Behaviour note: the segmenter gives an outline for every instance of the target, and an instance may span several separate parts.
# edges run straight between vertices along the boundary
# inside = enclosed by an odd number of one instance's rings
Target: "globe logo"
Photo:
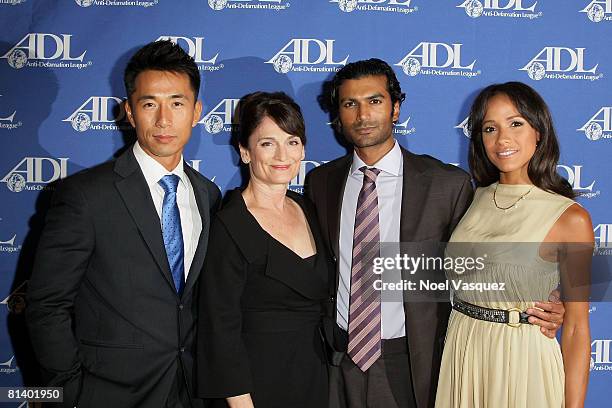
[[[546,73],[544,66],[539,62],[533,62],[527,69],[528,75],[531,79],[536,80],[540,80],[544,78]]]
[[[357,6],[357,0],[339,0],[338,3],[340,10],[344,12],[351,12],[355,10]]]
[[[595,122],[590,122],[585,129],[585,134],[588,139],[594,141],[598,140],[602,137],[603,133],[603,130],[600,124]]]
[[[76,115],[72,118],[71,122],[73,129],[79,132],[83,132],[89,129],[91,125],[91,120],[89,116],[84,113],[81,112]]]
[[[467,3],[465,7],[465,11],[467,15],[473,18],[477,18],[481,16],[483,12],[484,8],[482,4],[479,0],[473,0],[468,3]]]
[[[286,55],[280,55],[280,56],[276,58],[273,64],[275,70],[279,73],[285,74],[289,72],[292,68],[293,64],[291,58]]]
[[[601,5],[597,4],[593,4],[589,9],[587,13],[588,18],[593,22],[600,22],[604,19],[605,15],[604,9]]]
[[[402,69],[405,74],[409,76],[415,76],[420,72],[421,68],[421,63],[415,58],[411,57],[406,60],[402,65]]]
[[[209,7],[214,10],[218,11],[223,9],[227,6],[228,0],[208,0]]]
[[[75,1],[79,6],[83,7],[87,7],[91,6],[94,2],[94,0],[75,0]]]
[[[222,131],[224,123],[220,116],[216,115],[211,115],[205,119],[204,124],[205,128],[207,132],[212,134],[216,134]]]
[[[24,67],[27,63],[28,59],[25,52],[22,50],[16,49],[11,52],[7,59],[8,63],[12,68],[16,69],[20,69]]]
[[[8,189],[13,192],[18,192],[16,193],[23,191],[26,185],[26,181],[24,177],[21,175],[17,173],[12,173],[7,180],[6,184]]]

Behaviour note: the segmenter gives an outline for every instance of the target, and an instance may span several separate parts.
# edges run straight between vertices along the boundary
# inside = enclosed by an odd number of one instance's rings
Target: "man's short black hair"
[[[191,87],[194,92],[194,103],[198,98],[200,83],[200,76],[198,68],[193,58],[179,46],[168,40],[152,42],[144,46],[133,55],[126,67],[124,75],[124,82],[128,100],[135,90],[135,85],[136,77],[141,73],[148,70],[159,71],[167,71],[175,73],[183,73],[187,75],[189,79]]]
[[[331,99],[330,110],[334,124],[338,121],[339,101],[339,88],[345,80],[354,79],[358,79],[368,76],[385,76],[387,80],[387,90],[391,97],[392,106],[397,102],[401,105],[405,98],[405,94],[402,93],[400,84],[393,70],[385,61],[375,58],[370,58],[372,59],[356,61],[348,64],[338,71],[332,80],[331,89]]]

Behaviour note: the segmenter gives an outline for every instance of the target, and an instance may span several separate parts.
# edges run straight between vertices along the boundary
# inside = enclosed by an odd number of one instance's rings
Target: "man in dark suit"
[[[127,66],[124,77],[128,98],[125,106],[128,118],[136,132],[137,142],[114,161],[108,162],[65,179],[56,190],[38,250],[28,293],[27,321],[36,354],[51,386],[64,387],[64,407],[204,407],[204,402],[193,397],[193,355],[197,309],[194,292],[206,252],[211,213],[220,205],[220,191],[214,184],[189,167],[183,160],[182,152],[201,114],[202,106],[198,98],[200,76],[193,59],[179,47],[166,40],[146,45],[133,56]]]
[[[336,263],[335,287],[330,299],[334,306],[331,319],[336,322],[326,326],[328,339],[333,343],[337,368],[332,368],[330,389],[332,406],[358,408],[433,407],[445,334],[451,307],[448,301],[431,302],[413,298],[405,291],[403,301],[385,301],[377,291],[367,291],[361,288],[372,287],[372,273],[367,271],[364,248],[372,248],[371,242],[402,243],[446,242],[471,202],[473,191],[469,175],[457,167],[445,164],[427,155],[416,155],[402,148],[393,137],[393,125],[398,119],[404,95],[392,68],[378,58],[348,64],[337,73],[332,81],[331,112],[336,128],[353,147],[353,152],[310,171],[306,183],[306,193],[315,204],[323,235]],[[407,270],[386,276],[394,281],[411,278]],[[425,255],[437,255],[437,245],[423,245]],[[559,314],[547,318],[552,321],[559,320]],[[542,326],[548,323],[537,320]]]

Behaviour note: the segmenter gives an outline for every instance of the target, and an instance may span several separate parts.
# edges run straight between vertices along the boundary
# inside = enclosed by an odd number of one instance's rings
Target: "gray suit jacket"
[[[403,182],[400,227],[400,240],[404,243],[432,243],[448,241],[453,230],[471,203],[473,191],[469,175],[457,167],[445,164],[427,155],[416,155],[402,148],[403,162]],[[442,351],[450,309],[450,302],[419,302],[412,301],[404,303],[406,332],[415,398],[418,407],[433,407],[434,403]],[[313,169],[307,177],[305,189],[308,196],[315,204],[323,235],[334,260],[338,257],[339,246],[340,215],[345,185],[352,162],[352,153]],[[337,292],[339,273],[336,265],[335,288]],[[422,248],[434,250],[438,246],[425,244]],[[336,313],[334,309],[330,318],[335,319]]]

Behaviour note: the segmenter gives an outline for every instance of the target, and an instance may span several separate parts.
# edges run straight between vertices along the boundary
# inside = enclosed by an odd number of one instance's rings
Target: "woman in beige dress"
[[[550,113],[544,101],[531,87],[518,82],[490,85],[478,95],[471,109],[469,123],[472,134],[469,159],[471,171],[478,188],[472,204],[452,235],[446,256],[483,256],[483,266],[461,274],[456,270],[447,270],[448,279],[465,283],[504,282],[504,290],[470,290],[462,287],[453,291],[453,308],[447,332],[437,392],[436,407],[469,408],[498,408],[583,407],[585,399],[590,361],[590,338],[588,316],[588,270],[592,253],[593,232],[589,213],[573,200],[574,195],[570,184],[556,173],[559,151]],[[534,307],[534,300],[546,297],[560,282],[566,309],[560,346],[556,339],[544,337],[537,326],[528,324],[526,310]]]

